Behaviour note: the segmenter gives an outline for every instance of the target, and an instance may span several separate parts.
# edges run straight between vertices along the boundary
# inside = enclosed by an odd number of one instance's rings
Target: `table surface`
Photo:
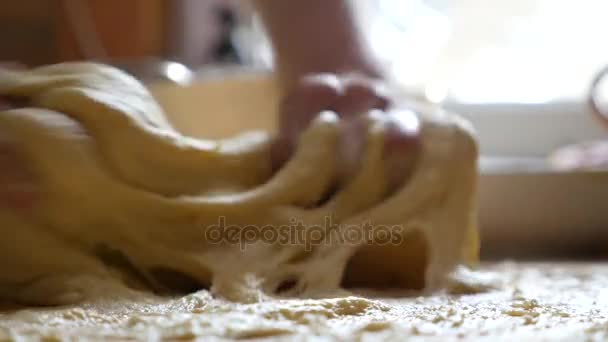
[[[148,297],[126,300],[115,300],[72,307],[37,309],[9,310],[0,315],[0,337],[88,337],[92,339],[110,338],[127,340],[180,339],[192,339],[198,337],[291,339],[295,337],[306,339],[323,337],[328,339],[377,338],[400,341],[406,338],[413,340],[527,340],[584,340],[608,340],[608,263],[502,263],[484,264],[475,272],[462,271],[447,291],[430,295],[381,292],[365,293],[369,300],[356,297],[330,298],[318,300],[270,300],[252,304],[238,304],[222,302],[205,291],[174,299]]]

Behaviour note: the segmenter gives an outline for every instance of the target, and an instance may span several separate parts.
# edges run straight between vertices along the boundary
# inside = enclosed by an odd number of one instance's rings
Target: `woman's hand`
[[[389,182],[394,185],[402,180],[415,155],[418,144],[418,127],[416,117],[410,114],[406,121],[400,116],[409,114],[399,113],[392,108],[392,104],[379,81],[360,75],[312,74],[301,78],[291,90],[287,92],[280,106],[281,113],[278,138],[273,151],[273,161],[275,169],[281,166],[290,156],[300,135],[321,111],[331,110],[337,113],[342,121],[342,131],[340,155],[343,176],[352,174],[363,153],[366,138],[365,123],[362,115],[373,109],[379,110],[380,115],[385,115],[389,125],[385,143],[386,159],[389,164]]]
[[[390,99],[384,94],[377,79],[381,79],[383,73],[363,32],[359,16],[348,0],[254,0],[254,4],[272,43],[274,68],[278,82],[286,91],[280,110],[281,118],[279,137],[273,154],[275,169],[281,166],[289,157],[300,134],[322,110],[334,110],[342,119],[342,141],[340,155],[341,172],[348,174],[356,170],[356,163],[360,160],[365,142],[365,123],[358,117],[372,109],[380,109],[391,124],[386,140],[387,161],[389,165],[389,179],[404,179],[407,167],[412,165],[411,158],[415,158],[418,142],[418,129],[413,115],[407,120],[401,120],[392,107]],[[350,73],[360,73],[356,77]]]
[[[18,152],[18,139],[5,132],[0,126],[0,209],[5,208],[16,210],[24,210],[29,208],[33,204],[35,197],[35,189],[33,176],[20,156]],[[0,111],[17,107],[8,101],[0,98]]]

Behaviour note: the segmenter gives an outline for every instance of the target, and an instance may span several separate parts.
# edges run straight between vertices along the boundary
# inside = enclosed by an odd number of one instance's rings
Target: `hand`
[[[24,210],[30,207],[33,203],[35,196],[33,177],[25,165],[21,157],[19,156],[17,146],[18,142],[15,138],[11,136],[0,127],[0,209],[5,208],[16,210]],[[0,98],[0,111],[15,108],[15,105],[6,100]]]
[[[303,77],[292,90],[287,92],[280,106],[279,136],[273,150],[273,163],[276,170],[290,157],[299,136],[308,126],[311,121],[323,110],[333,110],[343,120],[340,156],[344,170],[341,170],[342,175],[348,175],[355,171],[356,164],[360,160],[365,143],[365,124],[361,115],[373,109],[377,109],[387,116],[389,127],[386,137],[386,157],[389,164],[389,182],[394,186],[404,178],[418,147],[418,130],[416,118],[411,117],[407,120],[402,120],[394,109],[391,109],[392,103],[382,88],[382,83],[367,77],[356,75],[314,74]]]

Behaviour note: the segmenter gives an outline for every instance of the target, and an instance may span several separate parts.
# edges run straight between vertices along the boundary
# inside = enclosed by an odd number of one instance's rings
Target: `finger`
[[[414,163],[420,145],[419,128],[420,124],[417,115],[411,111],[401,110],[395,110],[388,113],[378,110],[368,111],[370,117],[376,116],[386,121],[385,142],[384,152],[386,162],[390,165],[387,169],[389,184],[395,187],[403,182]],[[341,170],[340,175],[347,178],[352,176],[354,170],[358,169],[365,146],[366,133],[368,128],[365,115],[344,119],[341,123],[342,131],[340,151]]]
[[[337,74],[331,73],[316,73],[312,74],[306,75],[302,77],[298,84],[301,86],[313,85],[317,85],[322,84],[334,89],[339,93],[342,93],[343,83],[340,78]]]
[[[292,153],[294,148],[290,145],[293,144],[286,138],[280,135],[273,141],[271,146],[270,153],[270,158],[272,173],[277,172],[288,160]]]
[[[348,117],[356,115],[360,115],[372,109],[387,110],[390,103],[389,98],[385,90],[380,83],[376,82],[367,78],[352,76],[344,78],[342,88],[343,92],[337,102],[333,109],[343,117]]]
[[[305,76],[296,86],[293,90],[289,92],[280,105],[280,111],[281,115],[280,120],[281,127],[280,128],[281,132],[289,136],[296,135],[302,132],[320,112],[329,109],[339,96],[340,90],[339,91],[340,84],[336,76],[328,74]]]
[[[295,147],[299,136],[309,125],[312,120],[321,112],[330,108],[337,99],[339,95],[339,84],[335,75],[315,75],[304,77],[292,91],[285,97],[280,106],[279,130],[279,134],[271,149],[271,160],[274,171],[280,168],[289,158]]]
[[[420,119],[413,111],[402,109],[397,109],[386,112],[388,124],[387,141],[387,149],[395,148],[410,147],[418,143],[421,125]]]
[[[420,123],[416,114],[410,111],[401,110],[389,112],[388,117],[387,131],[385,137],[385,159],[387,163],[387,177],[390,189],[395,190],[401,186],[413,169],[415,161],[418,156],[421,142],[420,137]]]
[[[360,167],[361,159],[365,149],[368,125],[368,123],[364,115],[348,118],[341,121],[341,133],[338,153],[339,163],[339,170],[338,175],[340,179],[347,181],[353,176]]]

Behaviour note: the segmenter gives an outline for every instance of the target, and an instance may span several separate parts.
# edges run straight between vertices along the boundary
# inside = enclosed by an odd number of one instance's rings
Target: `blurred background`
[[[575,99],[584,96],[591,79],[608,60],[608,44],[603,43],[606,31],[604,14],[608,12],[608,2],[600,0],[492,0],[354,0],[372,46],[391,68],[393,76],[406,85],[422,88],[430,99],[440,101],[448,96],[462,102],[516,102],[539,103],[557,99]],[[245,1],[221,0],[19,0],[0,3],[0,57],[4,60],[15,60],[31,65],[78,59],[102,59],[135,61],[151,57],[180,62],[195,70],[211,63],[235,63],[263,67],[271,61],[270,52],[255,19],[248,10]]]
[[[20,1],[3,1],[0,5],[0,40],[0,57],[5,60],[15,60],[30,66],[69,60],[91,59],[119,61],[124,63],[141,64],[150,59],[170,59],[181,62],[193,68],[220,61],[238,62],[231,41],[231,36],[236,24],[234,7],[229,0],[187,0],[181,1],[153,0],[24,0]]]
[[[608,142],[608,123],[589,103],[590,85],[608,62],[607,26],[608,0],[352,0],[367,38],[396,84],[430,103],[438,103],[469,118],[477,129],[481,146],[480,215],[483,239],[483,255],[488,258],[510,257],[533,258],[595,258],[608,256],[608,212],[603,205],[608,202]],[[147,81],[162,79],[177,82],[195,78],[203,82],[210,75],[263,72],[272,66],[272,55],[259,23],[245,1],[217,0],[20,0],[0,2],[0,61],[21,63],[30,66],[73,60],[97,60],[117,65]],[[600,110],[608,95],[608,82],[598,82],[596,95]]]

